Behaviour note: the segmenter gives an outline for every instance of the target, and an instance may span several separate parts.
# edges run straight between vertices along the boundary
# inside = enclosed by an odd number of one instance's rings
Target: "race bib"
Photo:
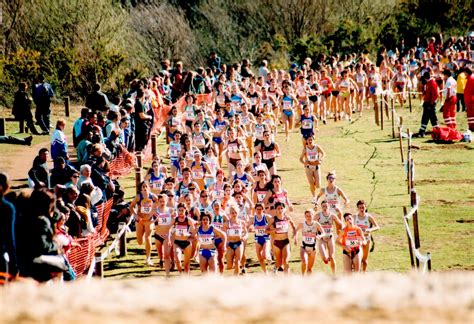
[[[267,160],[272,159],[273,159],[275,155],[275,151],[273,150],[269,151],[265,151],[261,152],[263,153],[263,159]]]
[[[205,140],[203,136],[202,135],[198,135],[194,137],[193,140],[196,146],[204,146],[205,144]]]
[[[176,225],[175,228],[175,235],[178,236],[182,236],[184,237],[189,236],[188,227],[187,225]]]
[[[292,105],[291,106],[291,101],[283,101],[283,109],[288,110],[290,110]]]
[[[158,213],[158,225],[170,225],[171,223],[171,215],[169,214],[164,213],[160,213],[159,215]]]
[[[267,230],[266,226],[256,226],[255,229],[255,235],[258,236],[265,236],[267,235],[266,228]]]
[[[275,228],[276,226],[276,233],[281,234],[288,233],[289,224],[288,221],[279,221],[278,223],[277,221]]]
[[[258,202],[262,202],[264,199],[267,193],[266,191],[257,191],[256,193]]]
[[[307,152],[307,157],[308,161],[313,162],[317,161],[318,160],[318,156],[317,152],[314,152],[311,151]]]
[[[324,231],[325,234],[331,234],[332,232],[332,225],[322,225],[322,227]]]
[[[199,237],[199,241],[201,245],[208,245],[213,244],[213,235],[207,234],[200,234]]]
[[[163,180],[156,180],[158,181],[153,181],[152,184],[152,188],[155,190],[161,190],[163,186]]]
[[[315,244],[316,240],[316,236],[315,233],[309,232],[303,232],[303,242],[307,244]]]
[[[144,214],[148,214],[152,212],[153,204],[153,202],[152,201],[146,202],[142,201],[140,211]]]
[[[203,179],[204,177],[204,172],[201,170],[193,170],[192,175],[193,175],[193,179]]]
[[[228,145],[228,151],[231,153],[237,153],[238,151],[238,145],[236,143],[232,143]]]
[[[223,224],[218,222],[214,222],[213,221],[212,226],[217,228],[221,230],[222,230],[223,226]]]
[[[308,119],[303,119],[301,123],[302,123],[302,128],[305,129],[312,129],[312,121]]]
[[[231,227],[227,229],[227,232],[228,236],[239,236],[240,238],[241,232],[241,228],[239,227]]]

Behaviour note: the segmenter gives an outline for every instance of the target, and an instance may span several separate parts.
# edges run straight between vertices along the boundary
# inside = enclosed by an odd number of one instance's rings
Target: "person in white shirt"
[[[268,77],[269,71],[267,67],[268,63],[267,60],[263,60],[262,63],[262,64],[259,68],[258,73],[260,77],[261,75],[264,79],[265,83],[269,82],[268,81]]]
[[[456,127],[456,104],[457,98],[456,94],[457,88],[457,84],[456,80],[452,77],[452,73],[449,69],[445,69],[442,73],[443,78],[445,82],[445,85],[443,90],[443,94],[445,101],[441,109],[443,113],[443,116],[446,126],[455,129]]]

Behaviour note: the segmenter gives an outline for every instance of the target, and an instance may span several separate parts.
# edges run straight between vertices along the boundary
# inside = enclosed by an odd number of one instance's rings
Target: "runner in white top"
[[[322,148],[318,145],[314,144],[314,137],[310,137],[306,139],[306,143],[303,148],[299,160],[304,166],[307,179],[310,186],[310,190],[312,195],[312,203],[316,203],[316,190],[321,187],[320,174],[321,173],[320,166],[322,161],[325,157],[325,153]]]
[[[355,225],[361,229],[364,234],[367,244],[363,245],[362,248],[363,253],[361,263],[362,267],[362,271],[365,272],[367,268],[368,260],[367,262],[369,252],[369,248],[370,244],[369,244],[371,237],[371,233],[375,231],[380,229],[380,228],[376,221],[374,217],[366,212],[366,205],[363,200],[359,200],[357,203],[358,212],[356,216],[354,221]]]
[[[343,201],[346,206],[349,202],[349,200],[345,194],[340,188],[335,185],[336,180],[336,176],[335,172],[330,172],[327,176],[328,184],[326,188],[322,188],[317,198],[316,204],[318,204],[319,199],[323,196],[326,197],[323,199],[328,202],[329,206],[329,210],[333,213],[335,213],[340,220],[342,219],[342,210],[340,204],[340,197]],[[339,225],[335,224],[338,231],[340,230]]]
[[[169,272],[171,267],[172,255],[172,244],[170,238],[169,232],[173,218],[174,219],[175,214],[174,209],[170,208],[166,206],[167,201],[167,197],[161,193],[158,197],[158,205],[155,210],[155,243],[156,249],[158,253],[160,261],[160,266],[163,267],[163,261],[165,267],[166,275],[169,276]]]
[[[333,275],[335,275],[336,269],[336,261],[334,257],[335,249],[335,238],[336,234],[332,226],[336,223],[336,227],[342,228],[343,224],[335,214],[329,211],[329,204],[325,199],[321,203],[322,210],[317,214],[317,220],[321,225],[323,229],[323,233],[321,238],[318,242],[318,248],[320,255],[322,259],[325,264],[330,263],[331,268]]]
[[[298,231],[302,230],[302,243],[300,248],[301,266],[301,271],[303,275],[307,274],[311,274],[314,264],[316,256],[316,244],[318,240],[320,234],[323,233],[323,229],[319,223],[314,218],[314,211],[308,208],[304,213],[305,220],[297,225],[296,230],[293,237],[294,239],[294,244],[297,245],[297,235]]]

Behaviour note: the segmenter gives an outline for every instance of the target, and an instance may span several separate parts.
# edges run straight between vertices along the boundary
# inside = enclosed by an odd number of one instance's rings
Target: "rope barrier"
[[[417,200],[415,205],[408,211],[406,215],[404,215],[404,225],[412,247],[412,249],[415,253],[416,258],[423,264],[422,271],[423,274],[425,274],[428,268],[428,261],[431,260],[431,256],[428,252],[426,255],[421,254],[420,250],[419,249],[415,247],[414,238],[411,232],[408,222],[413,216],[416,211],[417,211],[419,207],[419,203],[421,199],[417,195]]]

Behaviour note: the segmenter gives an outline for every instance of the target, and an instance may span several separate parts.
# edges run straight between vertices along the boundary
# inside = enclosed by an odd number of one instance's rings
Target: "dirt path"
[[[17,284],[4,288],[0,296],[0,322],[7,323],[32,322],[57,323],[71,322],[112,323],[140,322],[147,323],[167,322],[178,323],[220,322],[233,323],[282,323],[347,322],[467,323],[474,321],[474,274],[470,272],[456,273],[437,273],[426,276],[412,274],[376,273],[361,276],[332,278],[319,274],[310,277],[292,276],[285,277],[263,276],[233,278],[213,277],[185,277],[169,280],[157,277],[137,280],[77,282],[56,287],[49,285]]]

